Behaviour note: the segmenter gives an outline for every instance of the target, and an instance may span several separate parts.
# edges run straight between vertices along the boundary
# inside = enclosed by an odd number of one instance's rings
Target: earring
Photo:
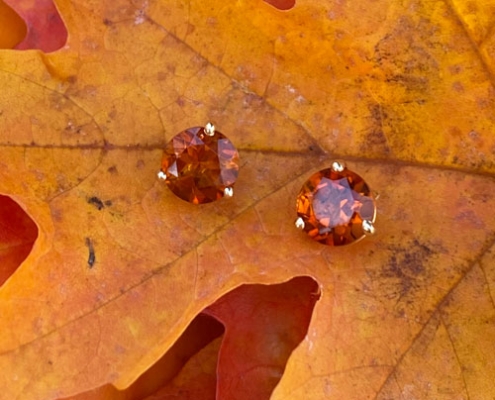
[[[204,127],[195,127],[186,129],[174,136],[164,149],[160,172],[158,174],[159,179],[164,180],[173,193],[183,200],[196,204],[210,203],[223,197],[233,197],[233,186],[238,176],[239,162],[238,152],[230,140],[220,132],[215,130],[214,124],[209,123]]]
[[[333,162],[330,168],[324,169],[312,175],[303,185],[297,197],[296,206],[298,218],[295,223],[296,227],[304,231],[312,238],[321,243],[332,246],[338,246],[352,243],[360,240],[366,235],[375,234],[374,224],[376,215],[375,197],[371,192],[366,182],[358,175],[339,162]]]

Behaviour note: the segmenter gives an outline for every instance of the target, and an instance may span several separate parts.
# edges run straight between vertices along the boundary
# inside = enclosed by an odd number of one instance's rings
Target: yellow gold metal
[[[208,122],[205,127],[205,134],[208,136],[214,136],[215,132],[215,126],[209,122]]]
[[[167,178],[166,174],[162,171],[159,171],[158,175],[157,173],[158,178],[162,180],[166,180]]]
[[[368,220],[363,220],[362,225],[363,230],[366,235],[371,235],[375,234],[376,231],[372,221]]]
[[[233,188],[230,187],[226,187],[224,190],[224,196],[229,198],[233,197],[234,191],[233,193]]]
[[[335,172],[340,172],[344,171],[345,167],[345,163],[338,161],[334,161],[331,166],[331,169]]]
[[[297,229],[303,230],[305,226],[304,220],[300,217],[295,221],[295,225]]]

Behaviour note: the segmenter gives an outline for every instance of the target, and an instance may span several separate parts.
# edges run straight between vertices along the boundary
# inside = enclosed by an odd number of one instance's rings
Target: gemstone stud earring
[[[165,147],[158,178],[164,180],[173,193],[182,199],[195,204],[209,203],[224,197],[233,197],[233,186],[238,176],[239,164],[239,155],[235,147],[229,139],[215,128],[212,124],[208,123],[205,127],[197,127],[189,128],[177,134]]]
[[[364,236],[374,234],[375,230],[374,225],[376,214],[375,198],[366,182],[358,175],[350,170],[342,162],[333,162],[331,167],[315,173],[305,182],[297,197],[296,205],[298,218],[295,223],[296,227],[304,231],[312,238],[321,243],[332,246],[338,246],[352,243],[361,240]]]

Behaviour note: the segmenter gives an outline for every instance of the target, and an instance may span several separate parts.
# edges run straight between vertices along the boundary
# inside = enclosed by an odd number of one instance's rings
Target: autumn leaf
[[[142,387],[157,379],[153,365],[167,365],[166,376],[148,394],[154,398],[242,398],[263,381],[262,399],[494,399],[495,271],[494,263],[495,211],[491,201],[495,194],[495,119],[494,108],[495,4],[491,1],[299,1],[282,12],[281,2],[247,1],[116,0],[112,2],[56,0],[57,31],[19,49],[0,50],[0,206],[10,203],[26,226],[8,219],[10,212],[1,212],[1,254],[15,255],[17,242],[32,250],[16,260],[0,290],[0,359],[2,396],[9,399],[100,398],[107,396],[143,396]],[[318,244],[294,228],[296,194],[310,174],[327,166],[335,159],[343,159],[380,194],[375,235],[353,246],[331,248]],[[164,145],[180,130],[213,121],[238,147],[242,161],[233,199],[197,206],[178,200],[156,177]],[[0,21],[15,21],[1,47],[16,47],[23,32],[38,32],[49,11],[36,18],[32,2],[3,2]],[[57,45],[44,49],[49,38]]]

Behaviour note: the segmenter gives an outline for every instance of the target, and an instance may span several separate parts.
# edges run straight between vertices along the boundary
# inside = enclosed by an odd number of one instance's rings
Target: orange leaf
[[[0,49],[5,49],[14,48],[18,43],[22,41],[26,34],[26,25],[22,19],[2,0],[0,0]]]
[[[493,354],[495,273],[492,266],[495,238],[495,210],[490,201],[495,196],[495,92],[494,88],[495,6],[491,1],[448,0],[433,2],[377,0],[370,2],[300,0],[286,12],[262,0],[220,1],[183,0],[90,2],[56,1],[56,7],[69,33],[66,41],[59,23],[55,52],[0,50],[0,193],[13,199],[35,223],[38,235],[30,253],[0,288],[0,380],[4,398],[48,399],[72,397],[100,390],[125,391],[163,357],[168,357],[202,312],[223,297],[225,308],[239,300],[229,296],[240,286],[262,284],[276,297],[278,283],[313,278],[322,294],[311,315],[308,306],[290,330],[297,338],[276,365],[283,374],[270,399],[495,398]],[[380,193],[375,235],[351,247],[329,248],[314,242],[293,227],[295,196],[310,174],[329,165],[336,158],[342,159]],[[164,144],[182,129],[212,121],[240,149],[241,167],[233,199],[197,206],[178,200],[156,177]],[[218,381],[217,398],[234,398],[236,393],[222,388],[211,368],[218,361],[219,372],[232,360],[234,374],[255,363],[252,359],[225,358],[229,332],[236,332],[231,343],[252,332],[261,346],[269,343],[274,326],[233,314],[225,317],[225,335],[200,349],[191,345],[188,362],[177,364],[165,383],[163,395],[196,394]],[[2,225],[22,235],[21,243],[33,243],[36,229],[17,229],[3,214]],[[270,381],[270,371],[260,371],[260,381]],[[14,46],[19,37],[11,34],[4,43]],[[266,315],[279,315],[277,305],[269,307]],[[34,22],[15,8],[30,28]],[[0,22],[13,12],[2,8]],[[287,304],[309,304],[297,297]]]

